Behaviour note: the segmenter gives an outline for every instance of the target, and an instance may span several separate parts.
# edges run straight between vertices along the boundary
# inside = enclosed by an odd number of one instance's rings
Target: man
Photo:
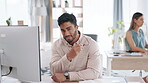
[[[101,77],[102,63],[101,65],[102,59],[101,55],[99,52],[98,46],[96,42],[91,38],[87,36],[85,36],[78,31],[78,27],[77,23],[76,18],[73,14],[63,13],[58,19],[58,24],[60,27],[63,38],[60,39],[56,41],[53,45],[52,52],[52,56],[50,64],[50,69],[52,73],[52,79],[57,82],[60,82],[68,80],[71,81],[87,80],[96,79],[100,77]]]

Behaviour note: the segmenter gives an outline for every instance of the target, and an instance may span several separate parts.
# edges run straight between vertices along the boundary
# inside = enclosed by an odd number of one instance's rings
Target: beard
[[[70,35],[64,37],[64,38],[69,44],[75,39],[77,34],[77,30],[76,29],[73,35]],[[67,39],[68,38],[70,39]]]

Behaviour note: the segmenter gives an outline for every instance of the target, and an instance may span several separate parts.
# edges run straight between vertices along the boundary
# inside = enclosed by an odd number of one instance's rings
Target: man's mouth
[[[69,40],[70,40],[71,36],[67,36],[66,39]]]

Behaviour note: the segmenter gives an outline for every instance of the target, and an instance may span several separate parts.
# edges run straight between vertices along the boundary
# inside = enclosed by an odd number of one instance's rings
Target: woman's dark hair
[[[58,19],[58,24],[59,26],[64,23],[66,22],[70,22],[76,26],[77,26],[77,22],[76,17],[72,14],[67,13],[63,13]]]
[[[134,29],[136,25],[134,21],[135,18],[136,20],[140,17],[144,15],[143,14],[139,12],[138,12],[134,13],[134,14],[132,18],[129,30],[133,30]]]

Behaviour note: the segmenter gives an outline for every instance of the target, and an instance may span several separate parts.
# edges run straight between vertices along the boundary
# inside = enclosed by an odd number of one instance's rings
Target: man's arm
[[[94,42],[95,43],[92,43],[90,48],[89,51],[90,51],[88,59],[87,68],[87,69],[76,72],[69,72],[69,75],[70,81],[87,80],[96,79],[102,76],[102,56],[99,51],[98,45]],[[80,63],[82,63],[81,61]]]
[[[59,51],[60,49],[55,45],[57,44],[52,45],[55,47],[52,47],[52,55],[50,61],[50,72],[51,70],[52,74],[57,73],[63,73],[64,71],[62,70],[65,70],[69,64],[70,62],[67,58],[65,53],[65,55]]]
[[[101,72],[102,68],[102,57],[100,53],[99,52],[98,45],[94,42],[90,45],[89,49],[89,53],[87,65],[87,68],[84,70],[79,71],[75,72],[67,72],[69,73],[69,77],[70,81],[87,80],[85,79],[95,79],[102,76],[102,70]],[[56,61],[55,62],[51,69],[54,69],[50,71],[52,71],[59,74],[57,74],[57,75],[62,75],[60,73],[62,72],[58,72],[56,71],[60,71],[64,68],[66,68],[59,64],[60,60],[58,61],[54,60],[52,61]],[[60,78],[61,76],[60,77],[56,76],[56,74],[55,75],[56,79],[60,80]],[[81,61],[80,63],[82,63]]]
[[[66,68],[67,70],[70,63],[70,61],[78,55],[82,47],[82,45],[80,44],[76,44],[78,45],[73,46],[69,52],[65,54],[62,55],[62,52],[58,52],[57,50],[59,49],[55,44],[54,47],[52,51],[52,56],[51,60],[50,67],[52,74],[55,73],[61,73],[65,72]]]
[[[95,52],[94,50],[95,54],[91,54],[93,55],[87,58],[89,58],[87,66],[87,69],[76,72],[68,72],[69,74],[69,80],[72,81],[87,80],[96,79],[102,76],[102,56],[100,55],[98,55],[98,51]],[[58,82],[59,81],[64,81],[61,79],[65,79],[64,75],[61,73],[56,73],[54,76],[56,77],[52,80],[54,80]],[[59,80],[56,80],[57,79]]]

